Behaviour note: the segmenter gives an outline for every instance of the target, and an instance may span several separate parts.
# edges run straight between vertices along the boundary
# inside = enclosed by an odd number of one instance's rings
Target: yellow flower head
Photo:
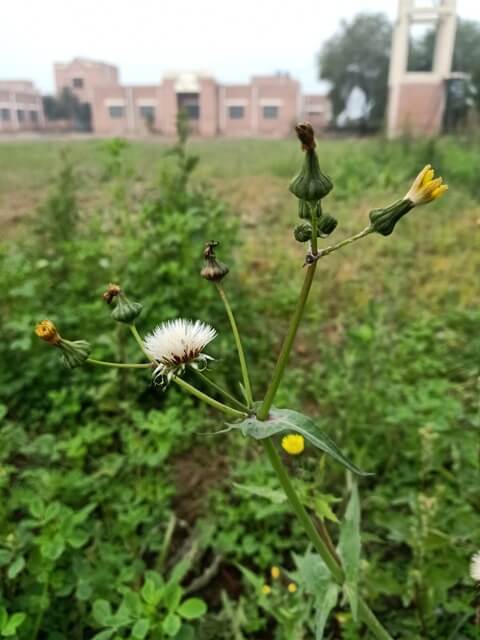
[[[297,586],[296,584],[292,582],[293,583],[289,583],[287,588],[289,592],[293,594],[294,593],[297,591]]]
[[[35,330],[36,335],[43,340],[50,344],[55,345],[59,344],[61,339],[59,334],[55,326],[51,321],[47,320],[43,320],[36,325]]]
[[[448,185],[444,183],[442,177],[434,178],[435,171],[430,165],[426,165],[414,180],[410,189],[404,199],[411,201],[414,206],[425,204],[442,196],[448,189]]]
[[[272,566],[271,571],[271,577],[274,579],[278,579],[280,576],[280,571],[279,567],[275,566]]]
[[[272,589],[271,588],[268,584],[264,584],[261,590],[263,595],[267,595],[271,594]]]
[[[282,438],[282,447],[285,451],[291,455],[297,455],[301,454],[304,450],[305,445],[303,436],[296,434],[290,434]]]

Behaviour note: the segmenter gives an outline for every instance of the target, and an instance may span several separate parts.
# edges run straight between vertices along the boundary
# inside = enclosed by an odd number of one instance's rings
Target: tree
[[[73,92],[68,88],[64,88],[60,94],[56,96],[44,96],[43,101],[44,111],[47,119],[52,121],[59,120],[69,120],[75,130],[87,131],[91,129],[91,118],[90,105],[87,103],[81,103]]]
[[[372,106],[369,118],[369,126],[378,127],[382,124],[386,106],[389,64],[392,34],[392,26],[384,14],[371,14],[363,13],[354,17],[352,21],[342,21],[339,31],[324,44],[318,57],[320,78],[331,82],[329,96],[332,102],[334,115],[338,116],[345,106],[345,102],[353,86],[359,86],[365,93]]]

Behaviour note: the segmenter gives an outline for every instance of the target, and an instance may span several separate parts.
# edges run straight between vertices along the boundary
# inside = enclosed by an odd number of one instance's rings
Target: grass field
[[[137,637],[127,625],[114,635],[98,602],[107,601],[114,610],[151,578],[155,584],[187,557],[181,586],[206,601],[209,611],[194,627],[199,640],[311,640],[314,636],[308,619],[312,598],[291,555],[305,553],[306,541],[285,503],[263,498],[252,486],[274,496],[278,487],[257,445],[234,434],[216,440],[200,434],[218,429],[219,417],[170,388],[161,395],[142,377],[85,369],[64,373],[50,352],[32,336],[34,323],[46,314],[73,336],[91,339],[101,356],[136,358],[126,333],[112,324],[99,296],[106,282],[119,280],[146,305],[140,324],[145,332],[160,320],[176,316],[199,317],[219,328],[214,372],[235,390],[239,373],[223,310],[214,292],[198,277],[204,240],[221,238],[220,257],[232,267],[226,285],[244,335],[256,398],[261,400],[302,281],[305,249],[291,234],[298,221],[297,203],[287,186],[303,159],[296,140],[193,140],[188,150],[200,158],[189,188],[177,186],[175,163],[165,144],[133,142],[118,152],[104,141],[0,143],[1,303],[5,337],[0,353],[4,364],[0,378],[0,566],[0,612],[26,612],[17,638],[108,638],[169,638],[155,627],[166,613],[146,611],[150,632]],[[430,161],[450,185],[441,201],[411,211],[388,238],[374,234],[320,262],[306,315],[275,404],[312,414],[356,463],[375,474],[359,482],[362,505],[362,556],[360,589],[394,637],[416,640],[463,640],[476,638],[475,592],[468,575],[469,558],[480,546],[479,528],[480,432],[479,396],[480,356],[478,289],[480,273],[480,159],[477,140],[399,141],[391,144],[382,139],[321,140],[318,147],[321,165],[335,185],[323,208],[340,221],[328,244],[362,230],[368,223],[368,212],[404,196],[414,175]],[[342,469],[312,449],[287,463],[310,510],[326,523],[336,541],[351,482]],[[371,637],[352,618],[345,602],[338,603],[324,636],[329,639],[358,640]],[[270,601],[258,592],[274,564],[299,585],[298,593],[288,595],[278,582]],[[59,189],[58,175],[67,148],[75,183],[71,200],[69,177]],[[77,512],[85,513],[74,536],[65,522]],[[58,236],[70,213],[74,222]],[[174,533],[163,551],[171,522]]]

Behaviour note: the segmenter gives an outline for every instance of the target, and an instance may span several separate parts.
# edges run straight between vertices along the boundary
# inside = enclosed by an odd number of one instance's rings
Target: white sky
[[[159,82],[164,72],[172,70],[201,70],[210,72],[220,81],[227,83],[246,82],[250,75],[286,70],[302,82],[304,91],[316,92],[323,88],[316,78],[315,56],[322,43],[333,34],[342,18],[350,18],[359,11],[381,11],[394,19],[398,0],[211,0],[34,0],[10,1],[2,0],[0,15],[0,79],[32,79],[45,93],[53,90],[53,61],[67,61],[76,56],[88,57],[113,63],[120,67],[121,82],[135,84]],[[480,0],[457,0],[458,13],[463,17],[480,20]]]

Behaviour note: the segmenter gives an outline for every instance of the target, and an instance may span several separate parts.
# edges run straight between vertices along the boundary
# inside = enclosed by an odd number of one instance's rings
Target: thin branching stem
[[[198,369],[191,367],[191,370],[206,384],[210,386],[236,406],[243,411],[247,411],[248,413],[249,408],[238,400],[231,394],[213,381],[204,374]]]
[[[106,367],[119,368],[132,368],[139,369],[148,368],[152,368],[152,363],[140,363],[142,364],[125,363],[111,362],[99,360],[91,358],[87,358],[87,362],[92,364]]]
[[[240,418],[245,418],[248,414],[244,411],[239,411],[212,398],[192,385],[188,383],[179,376],[173,376],[172,380],[185,391],[213,407],[233,417]]]

